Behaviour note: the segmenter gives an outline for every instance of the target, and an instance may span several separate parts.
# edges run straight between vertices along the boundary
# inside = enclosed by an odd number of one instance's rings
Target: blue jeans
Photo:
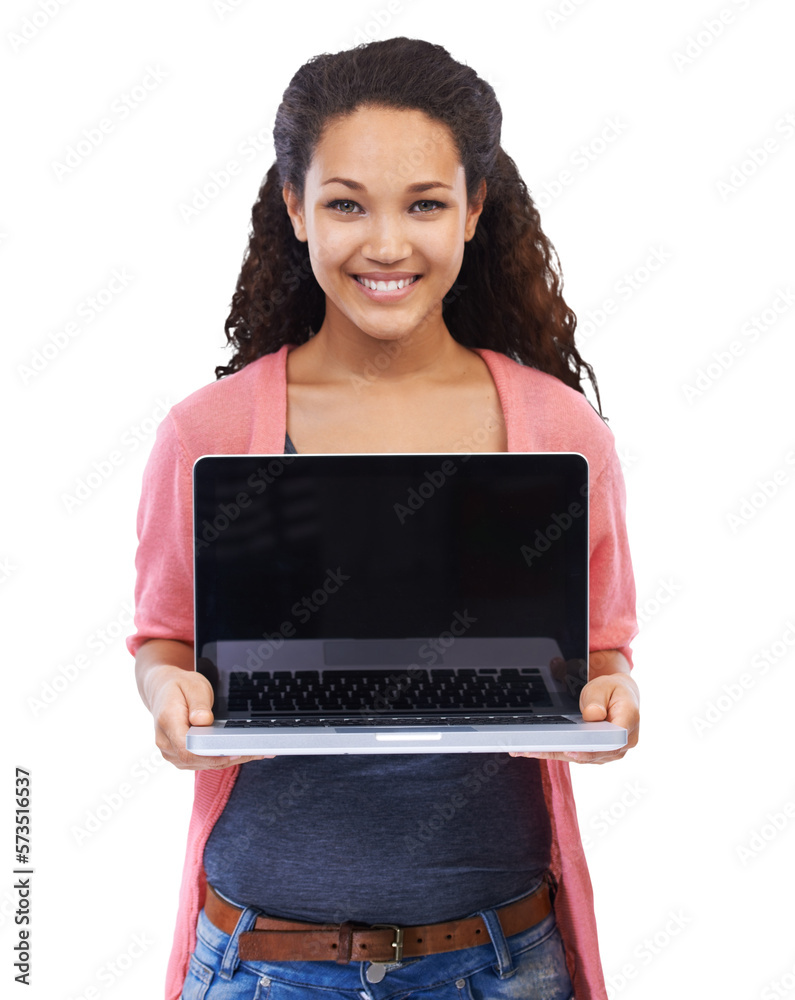
[[[385,977],[377,984],[366,981],[367,962],[351,962],[344,966],[331,961],[268,962],[239,960],[237,942],[239,934],[252,928],[259,911],[249,908],[244,910],[231,937],[215,927],[201,910],[198,921],[196,949],[192,956],[180,1000],[386,1000],[503,1000],[510,997],[525,1000],[573,1000],[573,991],[566,965],[563,946],[553,911],[537,925],[507,938],[503,935],[495,910],[480,911],[492,941],[475,947],[387,964]]]

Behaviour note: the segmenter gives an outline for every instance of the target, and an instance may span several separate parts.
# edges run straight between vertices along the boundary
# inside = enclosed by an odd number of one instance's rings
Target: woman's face
[[[461,266],[465,242],[473,237],[485,194],[485,183],[481,184],[480,201],[472,207],[467,203],[464,172],[447,127],[419,111],[378,108],[360,108],[350,115],[333,121],[324,131],[306,175],[303,204],[286,185],[283,195],[298,239],[307,242],[314,275],[326,294],[326,325],[338,329],[351,325],[379,340],[406,337],[429,320],[428,331],[442,324],[441,301],[453,285]]]

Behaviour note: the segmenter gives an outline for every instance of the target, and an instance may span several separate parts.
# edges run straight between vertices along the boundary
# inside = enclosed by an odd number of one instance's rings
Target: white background
[[[54,0],[13,0],[2,12],[3,170],[0,255],[4,286],[2,401],[6,462],[0,547],[7,697],[0,863],[0,988],[13,985],[12,797],[14,765],[33,773],[33,986],[24,996],[120,1000],[162,995],[194,778],[160,762],[124,644],[134,583],[135,517],[143,466],[164,408],[210,380],[225,359],[223,327],[246,245],[251,206],[273,157],[270,136],[275,110],[292,73],[310,56],[372,38],[406,35],[438,42],[492,83],[504,110],[503,146],[519,165],[561,259],[567,300],[579,317],[580,352],[593,364],[624,468],[642,631],[635,644],[636,675],[643,697],[642,743],[620,763],[572,769],[594,886],[604,967],[612,998],[656,1000],[673,995],[748,998],[795,995],[792,916],[795,785],[791,764],[795,595],[792,579],[795,436],[792,399],[795,287],[792,184],[795,144],[792,44],[795,10],[784,0],[636,3],[625,0],[492,1],[478,9],[418,0],[319,3]],[[66,172],[56,165],[105,118],[113,128]],[[84,501],[70,502],[79,484],[114,452],[119,461]],[[110,283],[116,270],[127,284],[90,320],[86,303]],[[222,190],[210,185],[233,159],[239,168]],[[207,188],[206,204],[186,221],[183,210]],[[120,100],[147,95],[122,118]],[[553,182],[567,169],[571,183],[556,189]]]

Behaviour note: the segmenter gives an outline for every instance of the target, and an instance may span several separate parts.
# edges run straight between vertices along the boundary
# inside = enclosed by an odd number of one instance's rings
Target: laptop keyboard
[[[397,726],[408,726],[419,724],[430,726],[482,725],[515,725],[519,726],[547,724],[571,724],[571,720],[561,716],[516,715],[486,716],[480,714],[470,715],[461,714],[445,716],[429,715],[425,716],[381,717],[356,716],[324,717],[319,716],[292,718],[285,716],[244,720],[230,720],[225,723],[225,728],[243,729],[265,727],[276,725],[280,727],[355,726],[376,726],[380,727]]]
[[[379,670],[274,671],[232,672],[227,706],[230,712],[245,712],[250,715],[269,715],[317,713],[357,714],[357,721],[369,713],[377,713],[379,717],[399,712],[426,713],[446,717],[448,713],[476,712],[488,717],[490,710],[525,712],[552,707],[540,669],[525,668],[436,669],[424,670],[413,668],[411,672]]]

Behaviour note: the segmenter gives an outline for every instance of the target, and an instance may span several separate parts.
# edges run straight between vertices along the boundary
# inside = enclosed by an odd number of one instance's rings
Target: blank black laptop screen
[[[199,459],[194,468],[194,525],[197,652],[211,656],[219,643],[279,636],[292,640],[408,639],[439,636],[457,619],[467,638],[552,637],[566,658],[587,657],[588,561],[587,462],[580,454],[506,454],[209,456]]]

